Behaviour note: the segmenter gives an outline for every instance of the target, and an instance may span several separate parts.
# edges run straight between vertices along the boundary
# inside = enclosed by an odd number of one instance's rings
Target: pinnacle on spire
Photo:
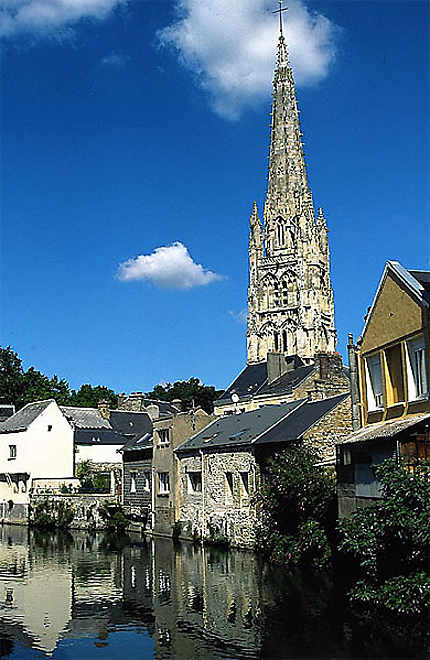
[[[279,13],[279,21],[280,37],[283,37],[283,31],[282,16],[282,12],[287,11],[287,7],[283,8],[282,6],[283,2],[283,0],[278,0],[279,4],[279,9],[274,11],[273,13]]]
[[[279,0],[279,9],[272,13],[279,13],[279,35],[277,57],[277,67],[288,64],[288,56],[286,44],[283,32],[282,12],[287,11],[287,7],[282,7],[283,0]]]

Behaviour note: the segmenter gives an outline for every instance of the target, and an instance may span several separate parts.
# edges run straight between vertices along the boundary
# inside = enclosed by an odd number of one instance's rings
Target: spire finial
[[[279,13],[279,19],[280,35],[282,38],[283,34],[282,13],[282,12],[287,11],[287,8],[286,7],[282,7],[283,1],[284,0],[278,0],[279,2],[279,9],[276,10],[272,13]]]

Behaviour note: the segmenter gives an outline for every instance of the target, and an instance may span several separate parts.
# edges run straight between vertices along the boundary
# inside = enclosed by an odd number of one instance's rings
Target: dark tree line
[[[16,410],[33,401],[53,399],[60,405],[65,405],[81,407],[97,407],[98,401],[107,400],[111,408],[116,408],[118,404],[118,395],[111,389],[101,385],[93,386],[89,384],[84,384],[77,390],[70,389],[69,383],[55,375],[50,379],[32,366],[24,371],[20,357],[10,347],[0,348],[0,403],[7,403],[15,405]],[[181,398],[183,411],[189,409],[194,405],[202,407],[208,413],[213,412],[213,402],[221,392],[212,387],[203,385],[198,378],[191,378],[187,381],[178,381],[173,384],[157,385],[152,391],[147,393],[146,397],[170,401]]]

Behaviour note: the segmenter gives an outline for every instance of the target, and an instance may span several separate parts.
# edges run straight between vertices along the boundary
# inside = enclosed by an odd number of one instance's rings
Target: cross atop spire
[[[282,7],[283,1],[284,0],[278,0],[279,2],[279,9],[278,9],[273,12],[274,14],[279,13],[279,22],[280,32],[280,36],[283,36],[283,31],[282,16],[282,12],[287,11],[287,7]]]

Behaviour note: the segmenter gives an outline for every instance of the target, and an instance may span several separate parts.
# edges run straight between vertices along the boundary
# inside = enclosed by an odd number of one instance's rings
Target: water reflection
[[[70,657],[90,658],[103,656],[104,660],[128,657],[184,660],[260,658],[264,660],[301,657],[336,658],[353,657],[343,605],[330,584],[320,577],[313,581],[298,575],[287,575],[278,569],[264,566],[251,554],[206,549],[187,544],[176,547],[167,539],[146,543],[137,537],[116,544],[101,535],[78,532],[71,534],[41,534],[24,528],[3,526],[0,530],[0,655],[15,658],[33,657],[36,649],[39,656],[59,655],[64,646],[71,647]]]

